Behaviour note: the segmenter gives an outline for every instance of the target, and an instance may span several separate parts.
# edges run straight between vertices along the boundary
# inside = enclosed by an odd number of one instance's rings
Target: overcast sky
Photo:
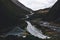
[[[41,9],[52,7],[57,1],[58,0],[17,0],[27,7],[35,11]]]

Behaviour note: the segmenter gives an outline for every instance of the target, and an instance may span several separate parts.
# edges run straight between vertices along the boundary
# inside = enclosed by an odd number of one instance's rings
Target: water
[[[27,31],[32,35],[39,38],[44,39],[49,39],[51,38],[43,34],[41,30],[39,30],[35,27],[28,21],[26,21],[28,25],[27,26]]]

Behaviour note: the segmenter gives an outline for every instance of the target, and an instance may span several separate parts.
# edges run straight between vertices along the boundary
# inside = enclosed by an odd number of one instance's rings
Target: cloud
[[[17,0],[27,7],[35,11],[41,9],[52,7],[57,1],[58,0]]]

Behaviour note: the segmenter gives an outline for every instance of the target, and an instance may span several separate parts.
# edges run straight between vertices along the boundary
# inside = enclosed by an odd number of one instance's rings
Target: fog
[[[17,0],[27,7],[35,11],[41,9],[43,9],[51,7],[58,1],[56,0]]]

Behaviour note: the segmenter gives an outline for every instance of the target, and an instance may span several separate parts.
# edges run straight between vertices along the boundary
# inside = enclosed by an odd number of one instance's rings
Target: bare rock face
[[[60,10],[59,12],[60,8],[60,4],[59,6],[60,2],[60,0],[58,0],[56,4],[55,2],[55,4],[50,10],[47,15],[46,20],[53,21],[57,23],[60,23]]]
[[[26,26],[26,22],[25,24],[24,19],[25,18],[27,17],[24,15],[29,14],[29,12],[23,9],[15,4],[10,0],[0,0],[0,5],[1,3],[0,10],[0,34],[5,33],[9,31],[15,27],[16,26],[21,26],[19,25],[24,26]],[[25,25],[22,25],[23,24]]]

